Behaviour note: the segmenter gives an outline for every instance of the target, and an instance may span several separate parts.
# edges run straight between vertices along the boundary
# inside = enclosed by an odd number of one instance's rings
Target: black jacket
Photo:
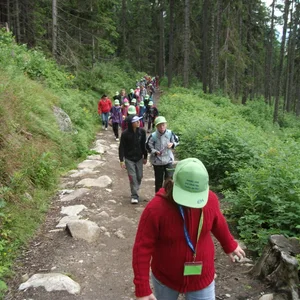
[[[145,130],[141,128],[137,128],[135,132],[133,131],[131,122],[129,120],[128,124],[128,128],[122,133],[120,141],[119,150],[119,158],[120,162],[124,162],[124,158],[134,162],[136,162],[143,158],[147,159],[148,154],[145,146],[146,140],[146,134]]]

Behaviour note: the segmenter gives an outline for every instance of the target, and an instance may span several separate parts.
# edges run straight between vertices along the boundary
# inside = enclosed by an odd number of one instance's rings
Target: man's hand
[[[119,163],[121,164],[120,165],[122,169],[126,169],[126,166],[124,161]]]
[[[157,299],[152,293],[151,295],[143,297],[138,297],[137,300],[157,300]]]
[[[238,245],[237,247],[232,253],[228,254],[228,255],[233,263],[234,261],[235,263],[235,260],[234,255],[235,255],[240,259],[241,259],[246,256],[245,253],[242,248]]]
[[[169,149],[173,147],[173,143],[168,143],[167,148]]]

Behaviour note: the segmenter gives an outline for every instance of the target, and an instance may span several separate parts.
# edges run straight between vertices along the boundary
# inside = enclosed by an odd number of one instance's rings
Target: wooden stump
[[[277,290],[285,292],[291,300],[299,300],[299,278],[298,269],[299,265],[295,256],[300,253],[300,244],[298,239],[288,239],[281,235],[273,235],[269,237],[268,243],[258,261],[250,272],[254,276],[267,280]]]

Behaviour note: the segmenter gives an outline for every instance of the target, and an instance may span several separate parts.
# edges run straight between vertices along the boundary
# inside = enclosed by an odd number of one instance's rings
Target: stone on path
[[[85,188],[79,188],[81,189],[74,190],[69,194],[65,195],[60,198],[60,201],[65,202],[67,202],[75,200],[75,199],[83,196],[84,195],[89,193],[90,191],[89,189]]]
[[[265,294],[267,295],[263,295],[263,296],[258,299],[260,300],[273,300],[274,298],[273,294]]]
[[[91,155],[87,157],[87,159],[92,160],[101,160],[102,158],[102,156],[100,155]]]
[[[74,206],[70,206],[64,207],[64,206],[61,208],[61,212],[60,213],[65,215],[72,216],[76,216],[82,211],[87,209],[88,208],[84,205],[72,205]]]
[[[105,175],[95,179],[91,178],[89,178],[83,179],[76,184],[76,186],[92,187],[96,187],[103,188],[110,186],[112,184],[112,180],[107,176]]]
[[[70,233],[73,238],[86,240],[87,242],[91,243],[97,240],[101,231],[98,225],[94,222],[87,220],[74,220],[76,221],[71,221],[67,223],[67,229]]]
[[[76,178],[84,176],[90,176],[97,175],[101,172],[97,171],[93,171],[92,169],[88,168],[84,169],[82,169],[71,175],[68,177],[75,178]]]
[[[105,164],[106,163],[102,161],[90,160],[86,160],[77,165],[78,169],[93,169],[99,166],[101,166]]]
[[[56,226],[56,228],[65,228],[67,224],[68,223],[72,221],[79,220],[80,218],[80,216],[76,216],[78,215],[74,216],[66,216],[62,218]]]
[[[95,147],[90,150],[93,150],[101,154],[103,154],[110,148],[108,147],[103,145],[103,140],[97,140],[95,144]]]
[[[55,291],[66,291],[71,294],[78,294],[80,291],[80,285],[69,277],[65,275],[58,273],[51,273],[47,274],[34,274],[30,279],[23,283],[19,286],[19,290],[24,290],[29,288],[32,287],[36,288],[37,287],[44,287],[48,292]]]

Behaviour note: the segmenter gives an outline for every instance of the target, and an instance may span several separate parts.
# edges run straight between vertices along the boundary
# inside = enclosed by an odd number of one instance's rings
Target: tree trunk
[[[11,29],[11,21],[10,6],[10,0],[7,0],[7,26],[9,29],[10,31]]]
[[[290,45],[290,49],[288,57],[290,63],[289,64],[289,68],[290,72],[287,75],[288,79],[289,77],[287,88],[287,89],[286,109],[289,113],[292,109],[292,105],[293,99],[295,96],[294,90],[295,90],[294,82],[295,70],[295,53],[296,45],[297,33],[299,22],[300,6],[299,1],[297,4],[296,2],[295,12],[295,16],[290,20],[293,20],[294,25],[293,26],[292,32],[290,38],[291,41]]]
[[[122,13],[121,17],[122,33],[122,51],[121,51],[124,57],[127,57],[127,48],[126,44],[127,42],[126,33],[126,29],[127,21],[126,23],[127,13],[126,14],[127,5],[126,0],[122,0]]]
[[[275,99],[274,109],[273,120],[274,123],[278,123],[279,105],[280,98],[281,94],[281,77],[283,68],[283,64],[285,48],[286,33],[287,29],[288,14],[289,10],[290,0],[285,0],[284,17],[284,22],[282,38],[281,44],[280,57],[279,65],[277,74],[276,87],[275,85],[276,90]]]
[[[282,235],[273,235],[269,237],[268,243],[261,256],[256,264],[250,272],[253,275],[266,280],[273,286],[280,291],[284,291],[289,294],[291,300],[299,300],[298,289],[299,284],[298,269],[298,263],[295,256],[300,254],[300,246],[299,242],[296,238],[292,239],[288,239]]]
[[[21,41],[20,24],[20,15],[19,0],[15,0],[15,8],[16,14],[15,12],[16,17],[15,21],[16,27],[15,33],[16,37],[16,41],[19,42]]]
[[[56,58],[57,52],[57,0],[52,0],[52,54],[54,58]]]
[[[160,45],[159,52],[159,76],[161,79],[164,75],[164,56],[165,58],[164,51],[164,0],[161,0],[160,3],[160,17],[159,22],[160,26],[159,45]]]
[[[203,7],[202,20],[202,42],[203,46],[202,55],[202,79],[203,89],[204,93],[207,93],[208,77],[208,62],[209,58],[208,47],[208,10],[209,0],[204,0]]]
[[[274,30],[274,26],[275,8],[276,0],[273,0],[272,4],[271,25],[268,38],[267,53],[266,52],[267,59],[267,63],[266,61],[267,67],[266,66],[265,85],[265,102],[271,105],[272,101],[271,86],[272,88],[273,76],[272,68],[273,60],[273,50]]]
[[[183,76],[183,86],[187,88],[189,84],[189,65],[190,45],[190,25],[189,21],[190,13],[190,5],[189,0],[185,0],[185,4],[184,15],[185,19],[184,28],[184,49],[183,47],[184,57]]]
[[[213,39],[213,52],[212,50],[213,55],[212,64],[213,68],[212,77],[212,91],[214,91],[219,88],[219,46],[220,26],[220,0],[216,0],[214,14],[214,21],[211,22],[215,25],[214,26],[212,33],[214,34]]]
[[[170,26],[169,45],[169,53],[168,72],[168,87],[170,88],[172,84],[173,71],[173,67],[174,49],[174,0],[170,0],[169,3],[170,21]]]

